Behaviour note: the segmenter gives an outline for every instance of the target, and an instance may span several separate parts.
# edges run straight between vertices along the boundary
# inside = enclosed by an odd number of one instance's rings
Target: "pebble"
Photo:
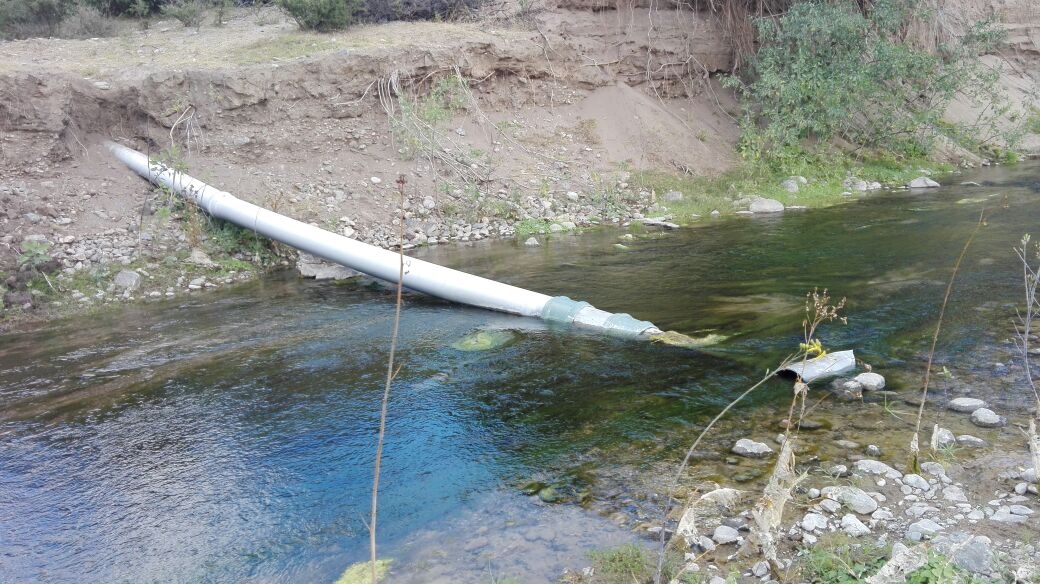
[[[980,399],[965,397],[959,397],[950,401],[947,406],[950,410],[963,413],[971,413],[980,408],[988,407],[987,406],[986,402]]]
[[[988,446],[988,443],[983,439],[970,435],[964,434],[966,435],[960,435],[956,437],[956,442],[958,445],[970,448],[983,448]]]
[[[971,415],[971,422],[978,426],[988,428],[1001,427],[1006,425],[1007,421],[1006,417],[997,415],[995,412],[986,408],[978,408]]]
[[[936,445],[940,448],[946,448],[956,444],[956,438],[952,431],[945,428],[940,427],[935,430],[935,433],[933,439]]]
[[[873,372],[865,372],[856,376],[853,380],[859,383],[865,391],[877,391],[885,388],[885,378],[880,374]]]
[[[744,438],[737,441],[731,450],[735,454],[750,458],[764,458],[769,456],[775,452],[766,444],[754,441]]]
[[[805,515],[801,521],[801,525],[802,529],[808,532],[812,532],[818,529],[825,529],[828,524],[827,518],[821,514],[810,512]]]
[[[895,479],[901,478],[904,474],[884,463],[876,460],[868,459],[865,459],[854,462],[855,469],[868,474],[882,475],[888,478]]]
[[[752,574],[757,577],[761,578],[764,577],[770,573],[769,563],[765,561],[760,561],[755,564],[752,568]]]
[[[909,526],[906,532],[906,536],[913,541],[921,541],[924,539],[931,539],[944,528],[931,519],[922,519]]]
[[[858,537],[870,534],[871,532],[869,528],[865,525],[853,514],[847,514],[841,518],[841,527],[844,532],[853,537]]]
[[[907,474],[902,479],[903,484],[912,488],[919,489],[923,491],[928,491],[931,487],[924,478],[916,474]]]
[[[713,539],[717,544],[722,545],[737,542],[740,538],[738,531],[730,526],[720,525],[715,530],[713,534]]]
[[[838,486],[836,487],[827,487],[822,490],[823,495],[829,499],[839,502],[856,513],[863,514],[869,514],[874,512],[878,507],[877,501],[863,490],[856,487],[848,486]]]

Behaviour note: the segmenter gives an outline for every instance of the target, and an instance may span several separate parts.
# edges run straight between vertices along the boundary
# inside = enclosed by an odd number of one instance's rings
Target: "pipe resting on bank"
[[[193,202],[211,215],[311,254],[383,280],[396,283],[399,276],[400,257],[398,253],[367,244],[287,217],[242,200],[158,162],[135,150],[110,142],[107,147],[120,160],[136,173],[157,185],[165,187]],[[553,297],[405,256],[403,285],[411,289],[454,302],[517,315],[538,317],[550,322],[572,324],[579,327],[599,330],[618,337],[651,340],[679,346],[697,346],[701,343],[680,333],[663,331],[648,321],[641,321],[623,313],[610,313],[564,296]]]

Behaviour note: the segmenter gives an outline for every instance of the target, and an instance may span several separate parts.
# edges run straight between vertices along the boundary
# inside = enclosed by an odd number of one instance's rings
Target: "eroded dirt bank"
[[[735,49],[712,15],[648,1],[559,0],[551,3],[508,3],[492,6],[476,22],[371,24],[333,35],[304,34],[276,10],[236,12],[224,26],[188,30],[169,20],[113,38],[78,41],[38,39],[0,44],[0,270],[12,272],[25,262],[26,240],[56,260],[47,265],[81,281],[56,286],[85,305],[118,297],[167,296],[248,276],[258,255],[235,234],[215,238],[206,221],[130,174],[102,146],[107,139],[135,147],[251,202],[381,246],[394,245],[401,220],[409,246],[512,235],[522,232],[626,221],[638,213],[666,214],[666,201],[632,181],[631,170],[649,169],[682,174],[712,174],[734,166],[738,105],[711,77],[732,67]],[[996,13],[1006,19],[1011,35],[1005,59],[1025,87],[1037,55],[1038,25],[1030,7],[1009,2],[964,6],[964,14]],[[112,278],[124,265],[144,269],[143,286],[129,290],[113,286]],[[6,303],[16,310],[48,303],[46,299],[23,292]],[[394,184],[399,175],[406,177],[406,200],[401,203]],[[192,248],[227,259],[215,263]]]

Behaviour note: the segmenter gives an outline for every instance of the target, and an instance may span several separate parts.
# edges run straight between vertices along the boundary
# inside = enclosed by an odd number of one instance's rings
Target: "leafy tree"
[[[915,0],[878,0],[865,12],[854,0],[813,0],[795,4],[780,18],[760,18],[755,21],[760,47],[750,61],[750,82],[732,81],[746,99],[747,106],[741,150],[748,158],[781,161],[788,156],[798,156],[807,143],[843,139],[853,144],[912,156],[926,153],[946,107],[960,91],[980,97],[993,91],[997,73],[982,66],[976,58],[1001,40],[1001,30],[991,22],[978,23],[962,37],[931,52],[914,46],[908,32],[915,19],[926,18]]]

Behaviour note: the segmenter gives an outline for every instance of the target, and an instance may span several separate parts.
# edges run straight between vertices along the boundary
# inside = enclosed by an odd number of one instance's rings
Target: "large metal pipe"
[[[135,150],[113,143],[107,143],[110,151],[137,174],[190,200],[210,214],[306,252],[387,281],[396,282],[399,276],[399,254],[352,239],[287,217],[242,200],[154,160]],[[637,320],[626,314],[609,313],[562,296],[554,297],[455,270],[406,256],[403,283],[408,288],[451,301],[522,316],[530,316],[602,330],[618,336],[649,339],[679,345],[697,345],[696,341],[679,333],[663,332],[650,322]]]

